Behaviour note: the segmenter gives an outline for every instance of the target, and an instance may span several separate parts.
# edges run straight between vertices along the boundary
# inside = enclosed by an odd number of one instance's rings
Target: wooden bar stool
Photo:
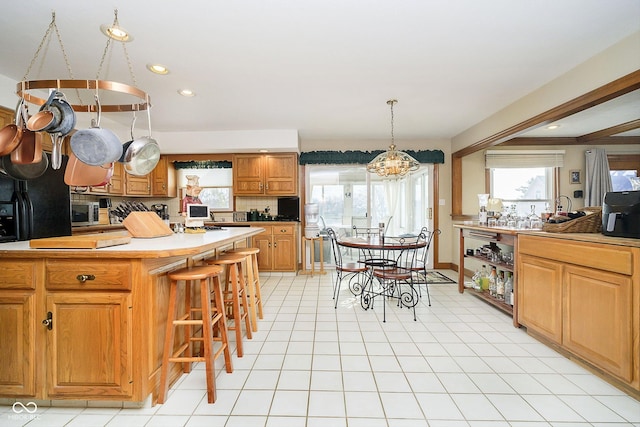
[[[237,248],[229,251],[226,253],[231,253],[240,254],[246,256],[246,268],[248,295],[251,319],[251,324],[253,332],[257,332],[258,328],[257,323],[257,318],[263,319],[263,309],[261,297],[261,287],[258,266],[257,254],[260,252],[260,248],[251,247],[246,248]]]
[[[169,363],[183,363],[183,372],[190,372],[192,362],[205,361],[206,375],[208,403],[215,403],[216,397],[214,361],[224,352],[226,371],[230,374],[233,370],[228,340],[224,303],[220,279],[223,269],[218,266],[207,265],[185,268],[169,273],[170,283],[169,303],[163,354],[158,402],[164,404],[168,389],[168,381]],[[185,289],[185,305],[183,314],[179,314],[177,305],[178,285],[179,281],[184,281]],[[200,307],[192,307],[191,288],[192,281],[199,281],[200,289]],[[185,342],[178,349],[174,351],[175,328],[185,327]],[[203,351],[203,356],[194,356],[192,346],[193,341],[202,341]],[[200,326],[202,331],[201,337],[194,336],[193,326]],[[221,341],[221,346],[214,354],[213,347],[213,340]],[[220,337],[213,338],[213,328],[218,329]],[[195,313],[200,313],[200,316],[193,317]],[[211,300],[211,291],[213,291],[213,300]]]
[[[224,302],[231,310],[228,319],[229,323],[233,318],[233,326],[227,325],[227,329],[235,331],[238,358],[243,356],[242,335],[242,322],[244,319],[247,338],[252,340],[252,331],[250,323],[246,286],[243,273],[242,264],[246,257],[245,255],[229,253],[225,253],[214,259],[208,259],[206,262],[213,265],[224,266],[226,274],[225,294]]]

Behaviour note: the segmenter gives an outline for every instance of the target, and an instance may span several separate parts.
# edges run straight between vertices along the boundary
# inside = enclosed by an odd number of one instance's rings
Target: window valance
[[[565,150],[487,150],[485,154],[485,164],[487,169],[494,168],[505,168],[548,167],[563,167]]]
[[[302,152],[299,157],[299,165],[314,164],[366,164],[379,154],[383,153],[385,150],[361,151],[354,150],[354,151],[349,150],[347,151],[320,151]],[[402,150],[421,163],[444,163],[444,153],[440,150],[421,150],[417,151],[411,150]]]
[[[232,163],[229,161],[177,161],[173,162],[175,169],[219,169],[232,168]]]

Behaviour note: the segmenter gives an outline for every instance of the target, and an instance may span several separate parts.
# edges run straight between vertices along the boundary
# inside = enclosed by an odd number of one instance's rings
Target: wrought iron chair
[[[330,228],[327,231],[331,244],[336,273],[336,277],[333,288],[334,308],[337,308],[338,300],[341,284],[343,280],[348,280],[349,288],[354,295],[358,295],[362,290],[362,284],[359,280],[364,277],[368,270],[367,266],[361,263],[355,262],[343,262],[342,253],[338,244],[336,234],[334,230]]]
[[[368,305],[373,306],[373,297],[380,296],[387,298],[392,297],[398,299],[398,306],[412,308],[414,321],[416,321],[415,307],[419,300],[419,294],[414,285],[414,269],[418,262],[419,249],[425,241],[425,234],[415,236],[403,236],[397,237],[385,236],[385,249],[383,249],[381,260],[387,261],[373,266],[372,276],[379,282],[378,291],[371,287],[371,301]],[[386,305],[383,303],[383,322],[386,322]],[[367,304],[366,298],[361,299]]]
[[[421,284],[425,287],[428,300],[428,305],[431,306],[427,275],[428,254],[431,247],[432,240],[435,235],[438,235],[442,232],[438,229],[429,232],[425,226],[421,230],[420,234],[426,242],[426,245],[418,250],[414,261],[412,264],[404,263],[403,267],[411,271],[413,275],[412,282],[417,289],[420,297],[422,297],[421,288]]]

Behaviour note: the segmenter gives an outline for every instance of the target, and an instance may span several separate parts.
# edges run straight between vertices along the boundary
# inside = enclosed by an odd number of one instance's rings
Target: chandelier
[[[393,176],[403,176],[410,172],[417,170],[419,167],[419,162],[405,152],[397,151],[394,141],[394,118],[393,107],[398,101],[394,99],[387,101],[391,111],[391,144],[388,151],[382,153],[377,156],[367,164],[367,172],[377,173],[380,176],[384,177]]]

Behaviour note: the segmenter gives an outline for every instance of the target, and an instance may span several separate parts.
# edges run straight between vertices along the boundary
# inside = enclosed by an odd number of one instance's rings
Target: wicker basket
[[[586,215],[575,219],[556,224],[552,223],[544,223],[542,230],[547,232],[562,233],[600,233],[602,229],[602,207],[585,207],[578,210],[586,212]]]

